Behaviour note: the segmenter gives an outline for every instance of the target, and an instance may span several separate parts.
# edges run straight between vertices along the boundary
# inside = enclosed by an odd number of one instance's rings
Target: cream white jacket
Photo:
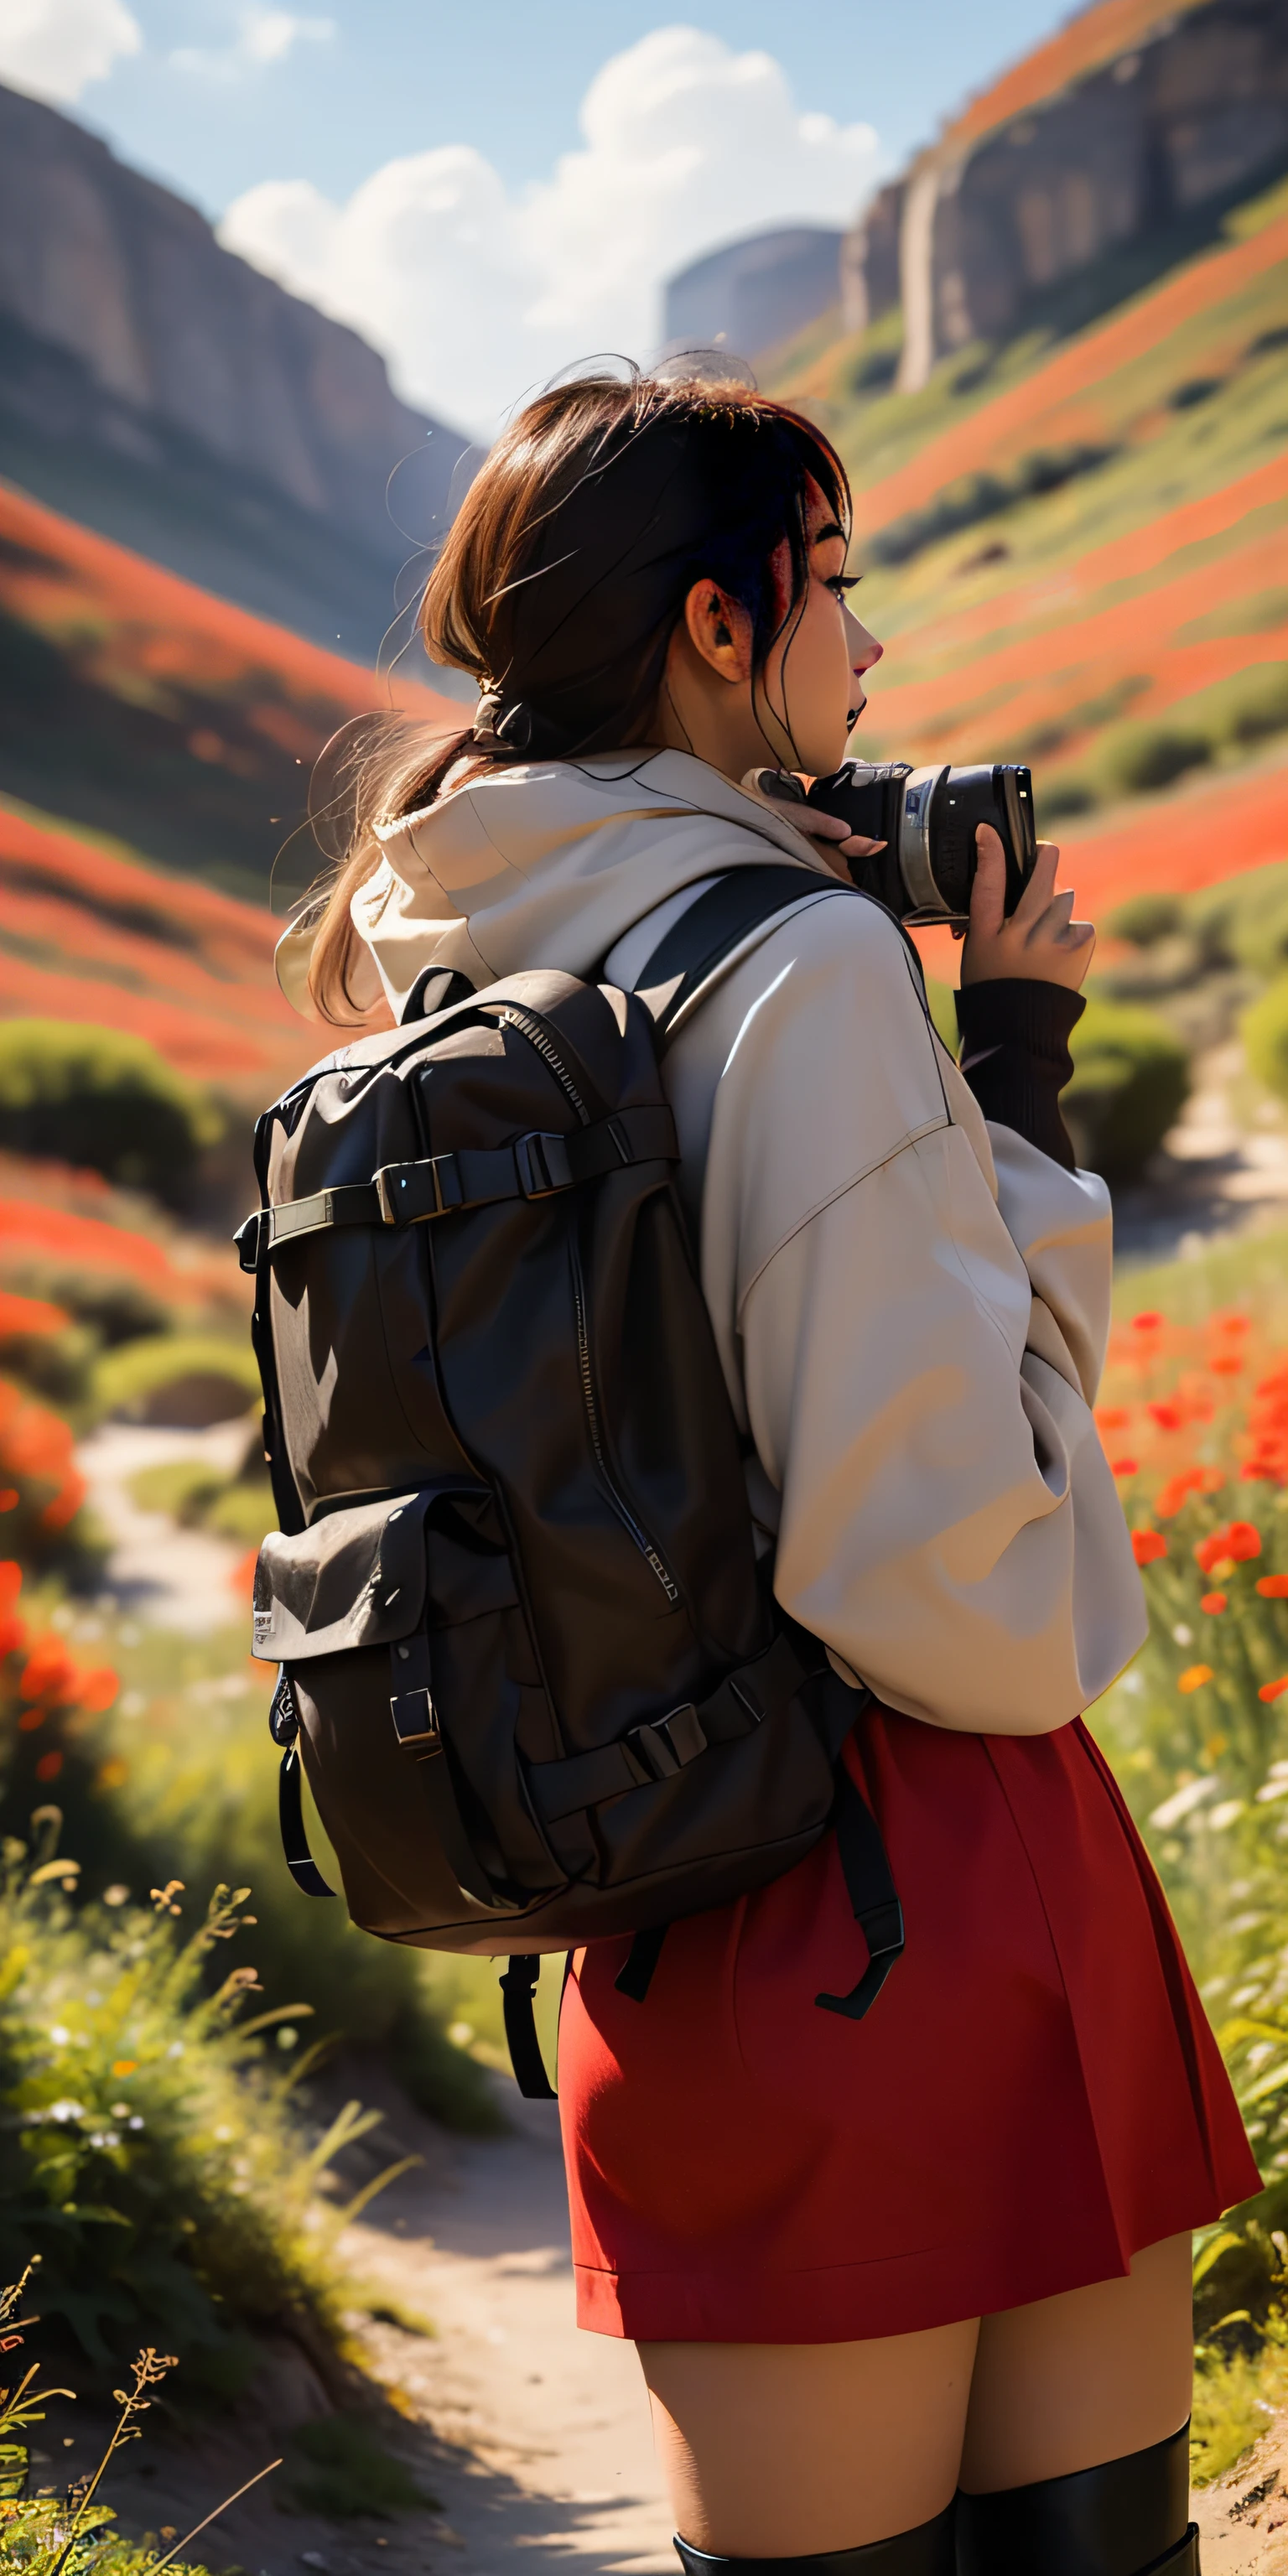
[[[798,860],[817,880],[787,917],[760,933],[681,1028],[664,1063],[682,1146],[681,1182],[700,1247],[702,1278],[732,1401],[755,1443],[751,1498],[760,1526],[777,1540],[775,1587],[783,1605],[892,1706],[937,1726],[1000,1733],[1044,1733],[1072,1719],[1108,1685],[1144,1637],[1143,1600],[1120,1507],[1091,1415],[1108,1324],[1112,1216],[1102,1181],[1064,1170],[1008,1128],[989,1126],[925,1016],[908,952],[884,913],[844,893],[793,825],[689,755],[666,753],[504,769],[453,792],[384,835],[384,865],[353,900],[353,920],[395,1013],[427,963],[458,966],[477,983],[540,964],[631,983],[672,918],[720,868]]]

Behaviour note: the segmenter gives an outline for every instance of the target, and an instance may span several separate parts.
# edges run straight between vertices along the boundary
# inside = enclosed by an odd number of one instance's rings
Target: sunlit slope
[[[180,1070],[251,1107],[260,1106],[328,1049],[328,1032],[300,1021],[277,991],[272,969],[273,942],[280,926],[265,912],[214,889],[164,874],[101,842],[93,842],[0,802],[0,1018],[31,1015],[111,1027],[144,1037]]]
[[[262,899],[279,852],[302,821],[311,766],[327,738],[351,718],[394,702],[418,714],[433,730],[459,730],[464,710],[411,678],[392,682],[244,611],[0,484],[0,791],[117,837],[150,858]],[[311,849],[293,863],[291,881],[311,876],[318,855]]]
[[[1037,330],[1000,351],[974,350],[942,367],[924,393],[904,399],[876,382],[893,360],[893,324],[811,356],[783,379],[822,406],[854,478],[862,613],[888,647],[857,746],[917,758],[1031,757],[1048,819],[1096,810],[1194,769],[1237,770],[1288,733],[1288,186],[1228,215],[1219,240],[1071,338]]]

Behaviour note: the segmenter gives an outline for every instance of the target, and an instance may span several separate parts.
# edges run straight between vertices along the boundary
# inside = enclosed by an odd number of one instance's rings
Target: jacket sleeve
[[[704,1273],[714,1314],[730,1317],[735,1367],[762,1470],[777,1499],[776,1591],[783,1605],[889,1704],[931,1724],[986,1733],[1041,1733],[1070,1721],[1107,1686],[1143,1639],[1143,1601],[1120,1505],[1090,1412],[1107,1319],[1110,1236],[1107,1194],[1095,1176],[1068,1172],[1010,1129],[987,1127],[964,1082],[936,1044],[889,924],[857,933],[830,903],[802,928],[790,966],[764,989],[725,1066],[713,1115],[703,1216]]]

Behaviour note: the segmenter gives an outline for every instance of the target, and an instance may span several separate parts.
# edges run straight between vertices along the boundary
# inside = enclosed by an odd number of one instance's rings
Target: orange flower
[[[1265,1598],[1276,1599],[1288,1598],[1288,1574],[1267,1575],[1257,1579],[1255,1587],[1258,1594]]]
[[[1223,1335],[1231,1337],[1242,1337],[1250,1330],[1250,1319],[1239,1310],[1225,1310],[1211,1315],[1206,1322],[1209,1335]]]
[[[1138,1528],[1131,1533],[1133,1555],[1137,1566],[1142,1568],[1167,1555],[1167,1542],[1160,1532],[1146,1528]]]
[[[1276,1700],[1288,1690],[1288,1674],[1260,1687],[1257,1697],[1264,1702],[1272,1702]]]
[[[1101,1433],[1124,1429],[1130,1421],[1130,1408],[1119,1405],[1097,1407],[1094,1418]]]
[[[12,1487],[2,1487],[0,1491],[0,1513],[11,1511],[17,1508],[20,1500],[20,1495],[17,1488]]]
[[[1220,1376],[1233,1376],[1242,1372],[1243,1362],[1241,1357],[1232,1353],[1217,1353],[1211,1357],[1208,1364],[1210,1373]]]
[[[1213,1679],[1213,1668],[1205,1664],[1199,1663],[1187,1668],[1178,1678],[1178,1688],[1184,1694],[1189,1695]]]
[[[1115,1477],[1130,1478],[1138,1474],[1138,1461],[1130,1457],[1121,1457],[1111,1462],[1111,1471]]]
[[[28,1707],[21,1713],[18,1722],[20,1732],[33,1732],[43,1725],[49,1713],[48,1708],[44,1706]]]
[[[80,1675],[76,1695],[78,1707],[88,1713],[97,1714],[109,1709],[117,1697],[120,1685],[118,1675],[112,1668],[104,1666],[94,1668]]]
[[[1228,1603],[1228,1597],[1223,1591],[1214,1591],[1203,1595],[1200,1604],[1202,1611],[1210,1615],[1218,1615],[1226,1610]]]
[[[11,1612],[19,1596],[22,1580],[21,1566],[15,1560],[0,1560],[0,1614]]]

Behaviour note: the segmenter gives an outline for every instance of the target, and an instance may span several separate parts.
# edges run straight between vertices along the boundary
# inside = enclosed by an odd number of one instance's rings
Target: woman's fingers
[[[1039,843],[1037,849],[1034,868],[1017,904],[1013,918],[1027,931],[1047,909],[1053,896],[1060,855],[1059,848],[1055,844]]]
[[[1004,917],[1006,881],[1005,854],[1000,837],[992,826],[981,824],[976,833],[977,864],[970,902],[970,924],[972,932],[985,939],[993,937],[1000,930]]]

